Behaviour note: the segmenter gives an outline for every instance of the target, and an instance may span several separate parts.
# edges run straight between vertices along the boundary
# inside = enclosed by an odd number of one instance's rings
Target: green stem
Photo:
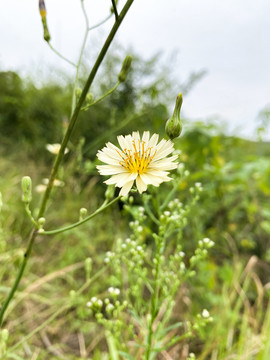
[[[80,53],[77,65],[76,66],[76,72],[74,85],[73,89],[72,100],[71,117],[72,116],[76,105],[76,90],[78,82],[79,72],[80,67],[82,59],[82,58],[86,44],[89,30],[89,22],[86,11],[84,5],[84,0],[81,0],[81,5],[83,13],[85,20],[86,28],[84,37]]]
[[[119,81],[118,83],[105,94],[101,97],[95,101],[90,104],[85,106],[84,108],[83,106],[81,110],[85,111],[89,109],[92,106],[98,103],[104,99],[106,97],[116,90],[120,83]]]
[[[56,175],[60,164],[64,155],[64,152],[78,118],[79,113],[89,89],[103,60],[116,33],[128,11],[134,0],[127,0],[127,1],[120,14],[117,20],[114,24],[103,46],[91,71],[72,115],[65,135],[51,172],[50,179],[43,197],[38,216],[37,218],[43,217],[51,192]],[[24,255],[24,258],[21,264],[16,278],[8,296],[2,306],[0,313],[0,327],[2,326],[4,314],[17,289],[25,269],[27,263],[30,256],[37,233],[35,230],[32,230],[29,239],[26,251]]]
[[[112,14],[108,15],[105,19],[94,25],[88,28],[88,31],[90,31],[102,25],[112,17]]]
[[[167,207],[170,201],[171,201],[175,194],[179,185],[179,181],[174,181],[174,184],[172,189],[166,198],[164,202],[160,208],[162,212],[166,207]]]
[[[36,231],[32,230],[28,243],[26,252],[25,252],[23,260],[20,266],[19,271],[12,287],[6,299],[1,308],[0,315],[0,328],[1,326],[3,321],[3,317],[6,310],[8,306],[16,291],[19,284],[28,260],[31,253],[32,247],[33,246],[36,235]]]
[[[76,227],[77,227],[93,218],[109,207],[120,199],[120,196],[118,196],[118,197],[112,200],[112,201],[105,205],[104,204],[98,209],[93,213],[85,218],[84,219],[72,224],[65,227],[53,230],[40,232],[40,235],[53,235],[61,233],[72,229]]]
[[[25,210],[31,222],[37,230],[39,227],[37,223],[33,217],[31,211],[29,207],[29,203],[27,204],[25,204]]]
[[[60,53],[52,46],[50,42],[47,42],[48,45],[55,54],[60,57],[60,58],[68,63],[74,67],[76,67],[76,64],[71,61]]]
[[[151,318],[149,322],[148,332],[147,343],[145,358],[145,360],[149,360],[151,355],[152,344],[153,332],[153,324],[156,317],[158,313],[157,305],[158,301],[158,297],[159,287],[158,281],[160,269],[160,262],[162,251],[162,240],[160,236],[158,238],[156,261],[155,271],[154,286],[151,302]]]
[[[115,16],[115,20],[117,21],[119,15],[118,14],[117,8],[116,5],[115,0],[111,0],[112,2],[113,9]]]

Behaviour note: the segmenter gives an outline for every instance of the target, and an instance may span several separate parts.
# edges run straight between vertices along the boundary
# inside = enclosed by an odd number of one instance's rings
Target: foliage
[[[133,66],[125,82],[118,84],[119,62],[123,57],[121,52],[107,58],[99,81],[93,86],[89,102],[82,112],[64,160],[57,173],[60,186],[53,188],[46,219],[37,220],[40,198],[40,184],[44,186],[53,155],[46,151],[46,144],[60,142],[70,114],[70,100],[73,90],[71,81],[63,86],[50,81],[38,87],[31,80],[24,80],[14,72],[0,72],[0,173],[0,263],[0,293],[1,303],[10,291],[18,270],[26,256],[26,239],[34,224],[37,236],[32,256],[29,261],[20,287],[7,310],[4,327],[0,332],[0,354],[3,359],[137,359],[251,359],[268,360],[270,348],[269,334],[270,326],[269,295],[269,258],[270,208],[267,200],[270,190],[270,165],[268,143],[258,143],[224,135],[221,130],[211,124],[195,123],[183,118],[184,135],[174,142],[180,163],[171,183],[163,184],[158,188],[150,187],[148,192],[140,197],[135,191],[127,198],[115,199],[111,208],[99,204],[108,204],[114,196],[114,190],[106,188],[96,170],[96,150],[109,141],[115,142],[116,134],[140,130],[149,130],[163,135],[166,121],[169,117],[168,101],[174,88],[164,71],[154,71],[159,55],[145,62],[134,55]],[[51,238],[47,230],[61,228],[87,216],[86,209],[93,214],[97,208],[102,210],[102,215],[68,232],[56,232]],[[30,205],[29,182],[24,187],[23,206],[19,188],[22,175],[30,175],[33,182],[33,198]],[[182,84],[185,94],[202,74],[192,74],[189,84]],[[86,73],[81,72],[75,90],[78,100]],[[117,89],[100,101],[98,99],[117,85]],[[265,109],[263,117],[268,119],[268,113]]]

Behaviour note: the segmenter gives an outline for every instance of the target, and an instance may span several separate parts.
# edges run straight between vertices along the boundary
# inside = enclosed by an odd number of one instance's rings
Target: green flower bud
[[[42,17],[43,31],[43,37],[45,41],[49,42],[51,38],[48,28],[47,24],[46,17]]]
[[[77,99],[80,97],[82,93],[82,89],[80,88],[76,88],[75,90],[75,94]]]
[[[43,229],[43,227],[45,223],[46,219],[44,217],[40,217],[42,218],[39,218],[37,222],[38,222],[39,229]]]
[[[114,195],[115,189],[115,187],[111,185],[109,185],[106,190],[105,195],[106,200],[108,200],[108,201],[112,199]]]
[[[25,203],[30,203],[32,199],[32,181],[30,177],[28,176],[24,176],[26,177],[23,177],[21,182],[22,186],[22,190],[23,192],[22,197],[22,201]]]
[[[87,93],[85,101],[86,101],[87,105],[90,105],[93,101],[93,94],[91,93]]]
[[[169,119],[168,120],[165,127],[166,132],[170,139],[173,139],[179,137],[182,131],[182,123],[180,119],[180,112],[183,100],[182,97],[182,93],[179,93],[176,99],[176,102],[174,111],[172,117]]]
[[[39,0],[39,9],[42,21],[43,29],[43,37],[45,41],[49,42],[51,38],[50,35],[47,24],[46,15],[47,15],[46,10],[45,4],[44,0]]]
[[[87,213],[87,209],[85,208],[81,208],[80,211],[80,221],[84,219],[86,217]]]
[[[9,333],[7,329],[3,329],[1,332],[1,336],[2,340],[4,343],[7,342],[9,335]]]
[[[89,256],[87,259],[86,257],[85,264],[85,268],[86,276],[87,280],[90,279],[92,268],[92,260]]]
[[[123,62],[121,70],[118,76],[119,83],[120,82],[124,82],[125,81],[129,70],[131,66],[132,61],[132,57],[129,55],[127,55]]]

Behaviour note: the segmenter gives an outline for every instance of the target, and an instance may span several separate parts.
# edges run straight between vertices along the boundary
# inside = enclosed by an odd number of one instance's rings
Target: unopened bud
[[[114,7],[112,5],[110,11],[113,15],[114,11]],[[117,5],[118,1],[119,0],[115,0],[115,5]]]
[[[121,70],[118,76],[119,83],[120,82],[124,82],[125,81],[129,70],[131,66],[132,61],[132,57],[129,55],[127,55],[123,62]]]
[[[179,93],[176,99],[176,102],[174,111],[172,117],[169,119],[168,120],[165,127],[166,132],[170,139],[173,139],[179,137],[182,131],[182,123],[180,119],[180,112],[183,100],[182,97],[182,93]]]
[[[41,16],[43,27],[43,37],[45,41],[49,42],[51,38],[50,35],[47,24],[46,15],[47,15],[46,10],[45,4],[44,0],[39,0],[39,11]]]
[[[85,261],[85,266],[86,278],[87,280],[90,279],[92,268],[92,259],[88,257]]]
[[[115,190],[115,187],[111,185],[109,185],[106,190],[105,195],[106,200],[111,200],[113,198]]]
[[[86,102],[88,105],[92,103],[93,99],[93,97],[92,93],[87,93],[86,98],[86,100],[85,98]]]
[[[87,209],[85,208],[81,208],[80,211],[80,221],[84,219],[86,217],[87,213]]]
[[[80,88],[76,88],[75,90],[75,94],[77,99],[80,97],[82,93],[82,89]]]
[[[45,223],[46,219],[44,217],[40,217],[42,218],[39,218],[37,222],[39,227],[39,229],[43,229],[43,227]]]
[[[32,181],[30,177],[28,176],[24,176],[26,177],[23,177],[21,182],[22,186],[22,193],[23,191],[22,197],[22,201],[25,203],[30,203],[32,199]]]
[[[3,329],[1,332],[1,337],[3,342],[7,342],[9,334],[8,330],[7,329]]]

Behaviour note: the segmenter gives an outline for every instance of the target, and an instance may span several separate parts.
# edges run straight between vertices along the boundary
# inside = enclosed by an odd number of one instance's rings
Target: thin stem
[[[102,25],[112,17],[112,14],[108,15],[105,19],[94,25],[88,28],[88,31],[90,31]]]
[[[83,106],[81,110],[85,111],[89,109],[92,106],[98,103],[117,89],[120,83],[119,81],[118,83],[105,94],[101,97],[95,101],[88,105],[84,107]]]
[[[115,15],[115,19],[117,22],[118,17],[118,13],[116,4],[115,0],[110,0],[112,1],[113,9]]]
[[[72,101],[71,115],[73,114],[76,104],[76,90],[78,82],[79,72],[79,71],[81,64],[82,58],[86,44],[89,30],[89,22],[88,18],[84,5],[84,0],[81,0],[81,5],[83,13],[85,20],[86,28],[85,32],[81,49],[79,56],[78,62],[76,66],[76,72],[74,86],[73,88]]]
[[[159,235],[158,237],[157,252],[156,258],[155,256],[156,262],[155,270],[154,287],[151,302],[151,318],[149,322],[148,332],[147,343],[146,351],[145,360],[149,360],[151,355],[152,342],[153,334],[153,324],[158,312],[157,308],[158,296],[159,286],[158,281],[160,269],[160,262],[162,251],[162,239]]]
[[[32,248],[36,235],[36,231],[32,230],[28,243],[26,252],[25,252],[23,260],[20,266],[19,271],[16,278],[14,283],[1,309],[0,314],[0,328],[1,326],[3,321],[3,317],[6,310],[8,306],[16,291],[19,284],[28,260],[31,253]]]
[[[33,217],[31,211],[29,207],[29,204],[26,204],[25,206],[25,210],[31,222],[34,226],[37,230],[39,228],[37,223]]]
[[[134,0],[128,0],[119,15],[118,20],[114,24],[98,56],[86,82],[83,90],[72,115],[58,154],[55,160],[50,176],[49,182],[43,197],[38,216],[37,218],[43,217],[52,189],[54,180],[56,176],[59,166],[63,158],[65,149],[70,138],[74,127],[77,121],[79,113],[88,91],[105,56],[112,42],[116,33],[128,11]],[[24,255],[24,258],[20,266],[17,276],[8,296],[3,305],[0,311],[0,328],[2,324],[5,312],[17,289],[25,269],[27,263],[30,256],[37,233],[35,230],[32,230],[29,239],[26,251]]]
[[[72,229],[76,227],[77,227],[93,218],[109,207],[120,199],[120,196],[118,196],[118,197],[112,200],[112,201],[105,205],[103,205],[93,213],[85,218],[84,219],[72,224],[65,227],[49,231],[44,231],[39,234],[44,235],[53,235],[61,233]]]
[[[74,67],[76,67],[76,64],[74,63],[64,56],[53,47],[50,42],[47,42],[48,45],[55,54],[60,57],[60,58],[68,63]]]
[[[174,181],[174,185],[172,189],[166,198],[164,202],[160,208],[162,212],[165,209],[173,197],[176,192],[179,185],[179,181]]]

